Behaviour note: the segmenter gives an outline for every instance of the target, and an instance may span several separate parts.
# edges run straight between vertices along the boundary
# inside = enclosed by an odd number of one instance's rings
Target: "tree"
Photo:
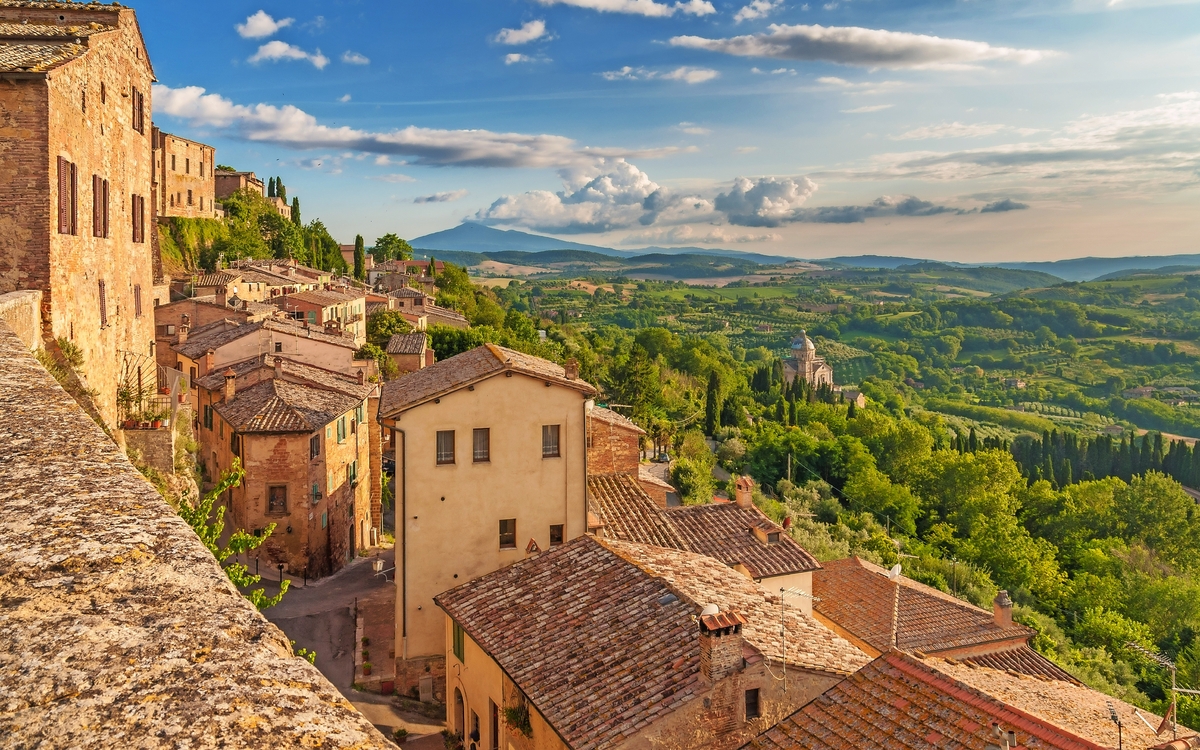
[[[355,240],[353,260],[354,262],[353,274],[356,279],[360,280],[365,280],[365,265],[364,242],[362,235],[357,235]]]
[[[606,391],[617,402],[632,407],[631,417],[638,423],[647,424],[652,414],[660,405],[662,394],[662,385],[658,366],[650,358],[645,349],[635,343],[623,365],[610,370]]]
[[[287,196],[286,189],[280,177],[275,177],[276,191],[276,196],[279,198],[285,203],[287,202]]]
[[[385,347],[393,335],[408,333],[413,329],[401,312],[394,310],[382,310],[372,314],[367,318],[366,331],[368,342],[379,347]]]
[[[413,250],[410,244],[393,233],[389,233],[377,238],[372,250],[376,263],[382,263],[391,260],[410,260],[413,255]]]
[[[292,203],[291,220],[297,227],[302,227],[301,218],[300,203],[298,197],[293,197]]]
[[[266,197],[271,198],[276,197],[276,181],[274,177],[270,177],[268,183]]]
[[[720,394],[720,381],[715,369],[710,372],[708,382],[705,399],[705,434],[710,436],[714,434],[717,428],[719,416],[721,411]]]
[[[225,528],[224,517],[226,506],[217,507],[214,515],[213,505],[221,495],[240,484],[245,474],[239,458],[235,458],[229,471],[222,473],[221,479],[214,488],[193,503],[186,498],[178,505],[177,512],[193,529],[218,562],[223,564],[229,557],[246,553],[260,547],[270,536],[277,525],[269,523],[258,536],[242,530],[234,531],[225,546],[221,547],[220,540]],[[233,584],[243,590],[259,582],[262,577],[249,573],[248,566],[241,563],[235,563],[222,567]],[[272,597],[267,596],[262,588],[242,593],[260,610],[279,604],[288,589],[291,581],[283,580],[280,585],[280,592]]]
[[[355,352],[355,358],[361,360],[370,359],[375,361],[383,380],[390,380],[398,374],[398,367],[393,359],[381,347],[371,343],[366,343]]]

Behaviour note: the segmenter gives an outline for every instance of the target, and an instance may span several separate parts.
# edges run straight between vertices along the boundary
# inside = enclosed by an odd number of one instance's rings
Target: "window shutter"
[[[102,328],[107,327],[106,285],[105,280],[101,280],[98,282],[99,294],[99,300],[100,322]]]
[[[102,182],[102,193],[103,197],[102,206],[102,237],[109,238],[109,181],[105,179]]]
[[[58,159],[58,210],[59,232],[65,234],[70,233],[70,204],[69,187],[70,183],[69,164],[61,155]]]
[[[77,218],[77,166],[73,163],[69,163],[69,194],[70,198],[69,209],[69,233],[73,235],[78,235]]]
[[[142,317],[141,289],[140,284],[135,284],[133,289],[134,299],[135,317],[139,318]]]

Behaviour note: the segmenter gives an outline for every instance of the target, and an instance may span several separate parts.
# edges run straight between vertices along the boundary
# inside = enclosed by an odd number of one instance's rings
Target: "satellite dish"
[[[715,604],[706,604],[700,613],[702,617],[703,616],[715,615],[720,611],[718,606]]]
[[[901,564],[898,563],[889,570],[888,574],[889,580],[897,580],[901,575]]]

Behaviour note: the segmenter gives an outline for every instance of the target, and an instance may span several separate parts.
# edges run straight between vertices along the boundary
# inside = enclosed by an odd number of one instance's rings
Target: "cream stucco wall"
[[[786,595],[787,606],[798,608],[811,617],[813,608],[812,591],[812,572],[797,573],[766,578],[758,580],[758,584],[763,591],[774,598],[780,596],[780,589],[793,589],[803,592],[809,596]]]
[[[386,421],[384,426],[396,429],[397,533],[397,656],[402,659],[444,655],[444,616],[432,600],[437,594],[524,558],[530,538],[543,550],[550,548],[550,525],[563,523],[565,541],[586,533],[584,412],[587,399],[577,390],[513,372],[510,378],[502,373],[442,397],[439,403],[427,402]],[[455,430],[456,464],[436,464],[436,431]],[[491,462],[472,462],[472,430],[490,428]],[[560,458],[542,458],[542,425],[560,424]],[[499,520],[516,518],[516,549],[499,549]]]

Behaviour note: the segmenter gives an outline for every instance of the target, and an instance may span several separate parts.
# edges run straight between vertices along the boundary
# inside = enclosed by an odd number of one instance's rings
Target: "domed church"
[[[792,356],[783,361],[784,376],[788,382],[792,382],[798,377],[805,379],[811,386],[815,387],[824,384],[833,386],[833,369],[823,358],[817,355],[815,345],[812,340],[808,338],[805,331],[801,331],[791,342]]]

